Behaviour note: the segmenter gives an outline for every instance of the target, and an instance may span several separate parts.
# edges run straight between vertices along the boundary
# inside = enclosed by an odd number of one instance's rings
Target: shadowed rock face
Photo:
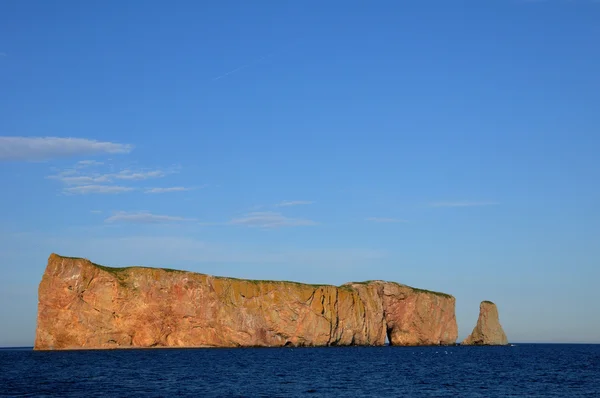
[[[98,266],[85,259],[67,258],[52,254],[39,287],[39,300],[35,350],[155,347],[202,347],[383,345],[387,334],[392,345],[424,345],[453,344],[457,338],[457,326],[455,316],[455,298],[445,294],[425,291],[390,282],[375,281],[363,283],[349,283],[338,287],[326,285],[312,285],[289,282],[240,280],[181,271],[140,267],[112,268]]]
[[[507,345],[508,343],[507,338],[499,321],[498,309],[494,303],[487,301],[483,301],[480,305],[480,311],[477,323],[471,334],[463,341],[462,345]]]

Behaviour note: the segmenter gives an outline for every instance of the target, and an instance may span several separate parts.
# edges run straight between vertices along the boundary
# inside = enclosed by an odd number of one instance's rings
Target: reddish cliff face
[[[440,293],[424,291],[390,282],[349,283],[342,286],[312,285],[289,282],[240,280],[180,271],[139,267],[113,268],[98,266],[85,259],[67,258],[52,254],[39,287],[39,302],[35,350],[158,347],[314,346],[355,345],[383,345],[387,334],[392,345],[454,344],[457,337],[454,297]]]
[[[452,344],[456,342],[458,332],[455,314],[455,298],[449,295],[435,292],[431,292],[393,283],[381,283],[383,294],[383,306],[385,310],[384,322],[387,326],[390,342],[394,345],[423,345]]]
[[[497,308],[495,304],[489,301],[483,301],[480,305],[480,311],[477,323],[471,334],[463,341],[462,345],[507,345],[508,343],[507,338],[499,321],[499,316]]]

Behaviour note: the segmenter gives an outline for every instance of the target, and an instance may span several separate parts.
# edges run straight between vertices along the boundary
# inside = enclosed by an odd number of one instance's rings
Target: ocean
[[[205,397],[294,397],[299,396],[322,397],[503,397],[510,396],[547,397],[600,397],[600,345],[534,344],[519,344],[505,347],[361,347],[283,348],[195,349],[140,349],[132,350],[36,352],[29,349],[0,349],[0,396],[125,397],[159,397],[182,396]]]

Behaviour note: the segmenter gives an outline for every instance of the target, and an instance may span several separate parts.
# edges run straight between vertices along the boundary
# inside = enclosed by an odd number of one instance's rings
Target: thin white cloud
[[[133,149],[132,145],[78,138],[42,137],[0,136],[0,160],[9,161],[39,161],[57,158],[80,156],[103,153],[120,154],[128,153]]]
[[[149,224],[163,223],[178,222],[189,221],[193,221],[194,219],[175,216],[159,215],[154,214],[147,212],[139,212],[135,213],[125,212],[118,212],[113,215],[109,217],[104,221],[107,223],[115,223],[119,222],[124,223]]]
[[[145,193],[156,193],[154,194],[161,193],[178,192],[191,190],[194,188],[188,187],[177,186],[175,187],[164,187],[150,188],[146,190],[145,189]]]
[[[243,225],[251,227],[266,228],[288,227],[295,226],[309,226],[316,225],[316,222],[308,219],[291,218],[283,216],[281,213],[273,212],[253,212],[244,215],[243,217],[235,218],[230,221],[230,224],[237,225]]]
[[[0,57],[5,57],[8,55],[6,53],[2,52],[0,52]]]
[[[408,222],[405,220],[393,218],[375,217],[369,217],[365,219],[367,221],[379,223],[403,223]]]
[[[86,185],[102,183],[106,183],[111,181],[107,175],[88,176],[80,175],[71,175],[63,176],[57,175],[59,176],[50,176],[47,178],[57,179],[67,185]]]
[[[101,162],[93,160],[84,160],[78,162],[70,168],[61,171],[56,174],[48,176],[47,178],[57,180],[64,184],[63,192],[69,194],[95,194],[118,193],[136,190],[142,190],[142,187],[137,187],[133,184],[138,181],[164,177],[177,171],[173,168],[165,170],[161,169],[143,170],[145,169],[138,170],[126,169],[114,172],[112,164],[105,165]]]
[[[60,179],[60,177],[66,176],[70,176],[79,174],[82,172],[74,168],[69,168],[58,172],[58,174],[47,176],[47,178],[54,179]],[[60,169],[54,168],[52,168],[53,171],[57,171]]]
[[[214,81],[216,81],[226,77],[258,63],[271,56],[273,54],[270,54],[263,56],[251,62],[237,67],[227,72],[212,79]]]
[[[94,214],[100,214],[103,212],[100,210],[91,210],[90,212]]]
[[[453,201],[451,202],[434,202],[429,204],[430,207],[470,207],[485,206],[498,205],[500,202],[490,201]]]
[[[100,166],[104,164],[105,163],[94,160],[84,160],[77,162],[78,163],[74,166],[77,168],[82,168],[96,166]]]
[[[80,185],[82,186],[77,186],[65,188],[62,192],[69,194],[116,194],[132,191],[135,189],[132,187],[109,185]]]
[[[285,207],[301,205],[309,205],[314,203],[314,201],[298,200],[294,200],[296,201],[283,201],[275,205],[278,207]]]
[[[116,179],[129,180],[144,180],[154,178],[160,178],[166,176],[168,173],[162,170],[143,171],[139,171],[123,170],[110,176]]]
[[[69,185],[77,185],[95,183],[100,183],[111,182],[115,180],[121,180],[136,181],[157,178],[161,178],[167,175],[168,173],[161,170],[145,171],[137,172],[129,170],[124,170],[117,173],[108,173],[104,174],[100,173],[85,173],[79,170],[67,169],[55,175],[48,176],[48,178],[60,180],[62,182]]]

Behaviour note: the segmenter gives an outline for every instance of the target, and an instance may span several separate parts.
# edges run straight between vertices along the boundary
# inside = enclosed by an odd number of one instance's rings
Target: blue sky
[[[600,342],[600,184],[600,49],[600,2],[579,0],[515,1],[328,1],[203,1],[56,2],[21,0],[0,3],[0,287],[0,345],[31,345],[34,337],[38,285],[49,253],[86,257],[100,264],[162,266],[227,276],[337,284],[355,280],[386,279],[455,295],[460,340],[472,331],[481,299],[495,301],[510,341]]]

